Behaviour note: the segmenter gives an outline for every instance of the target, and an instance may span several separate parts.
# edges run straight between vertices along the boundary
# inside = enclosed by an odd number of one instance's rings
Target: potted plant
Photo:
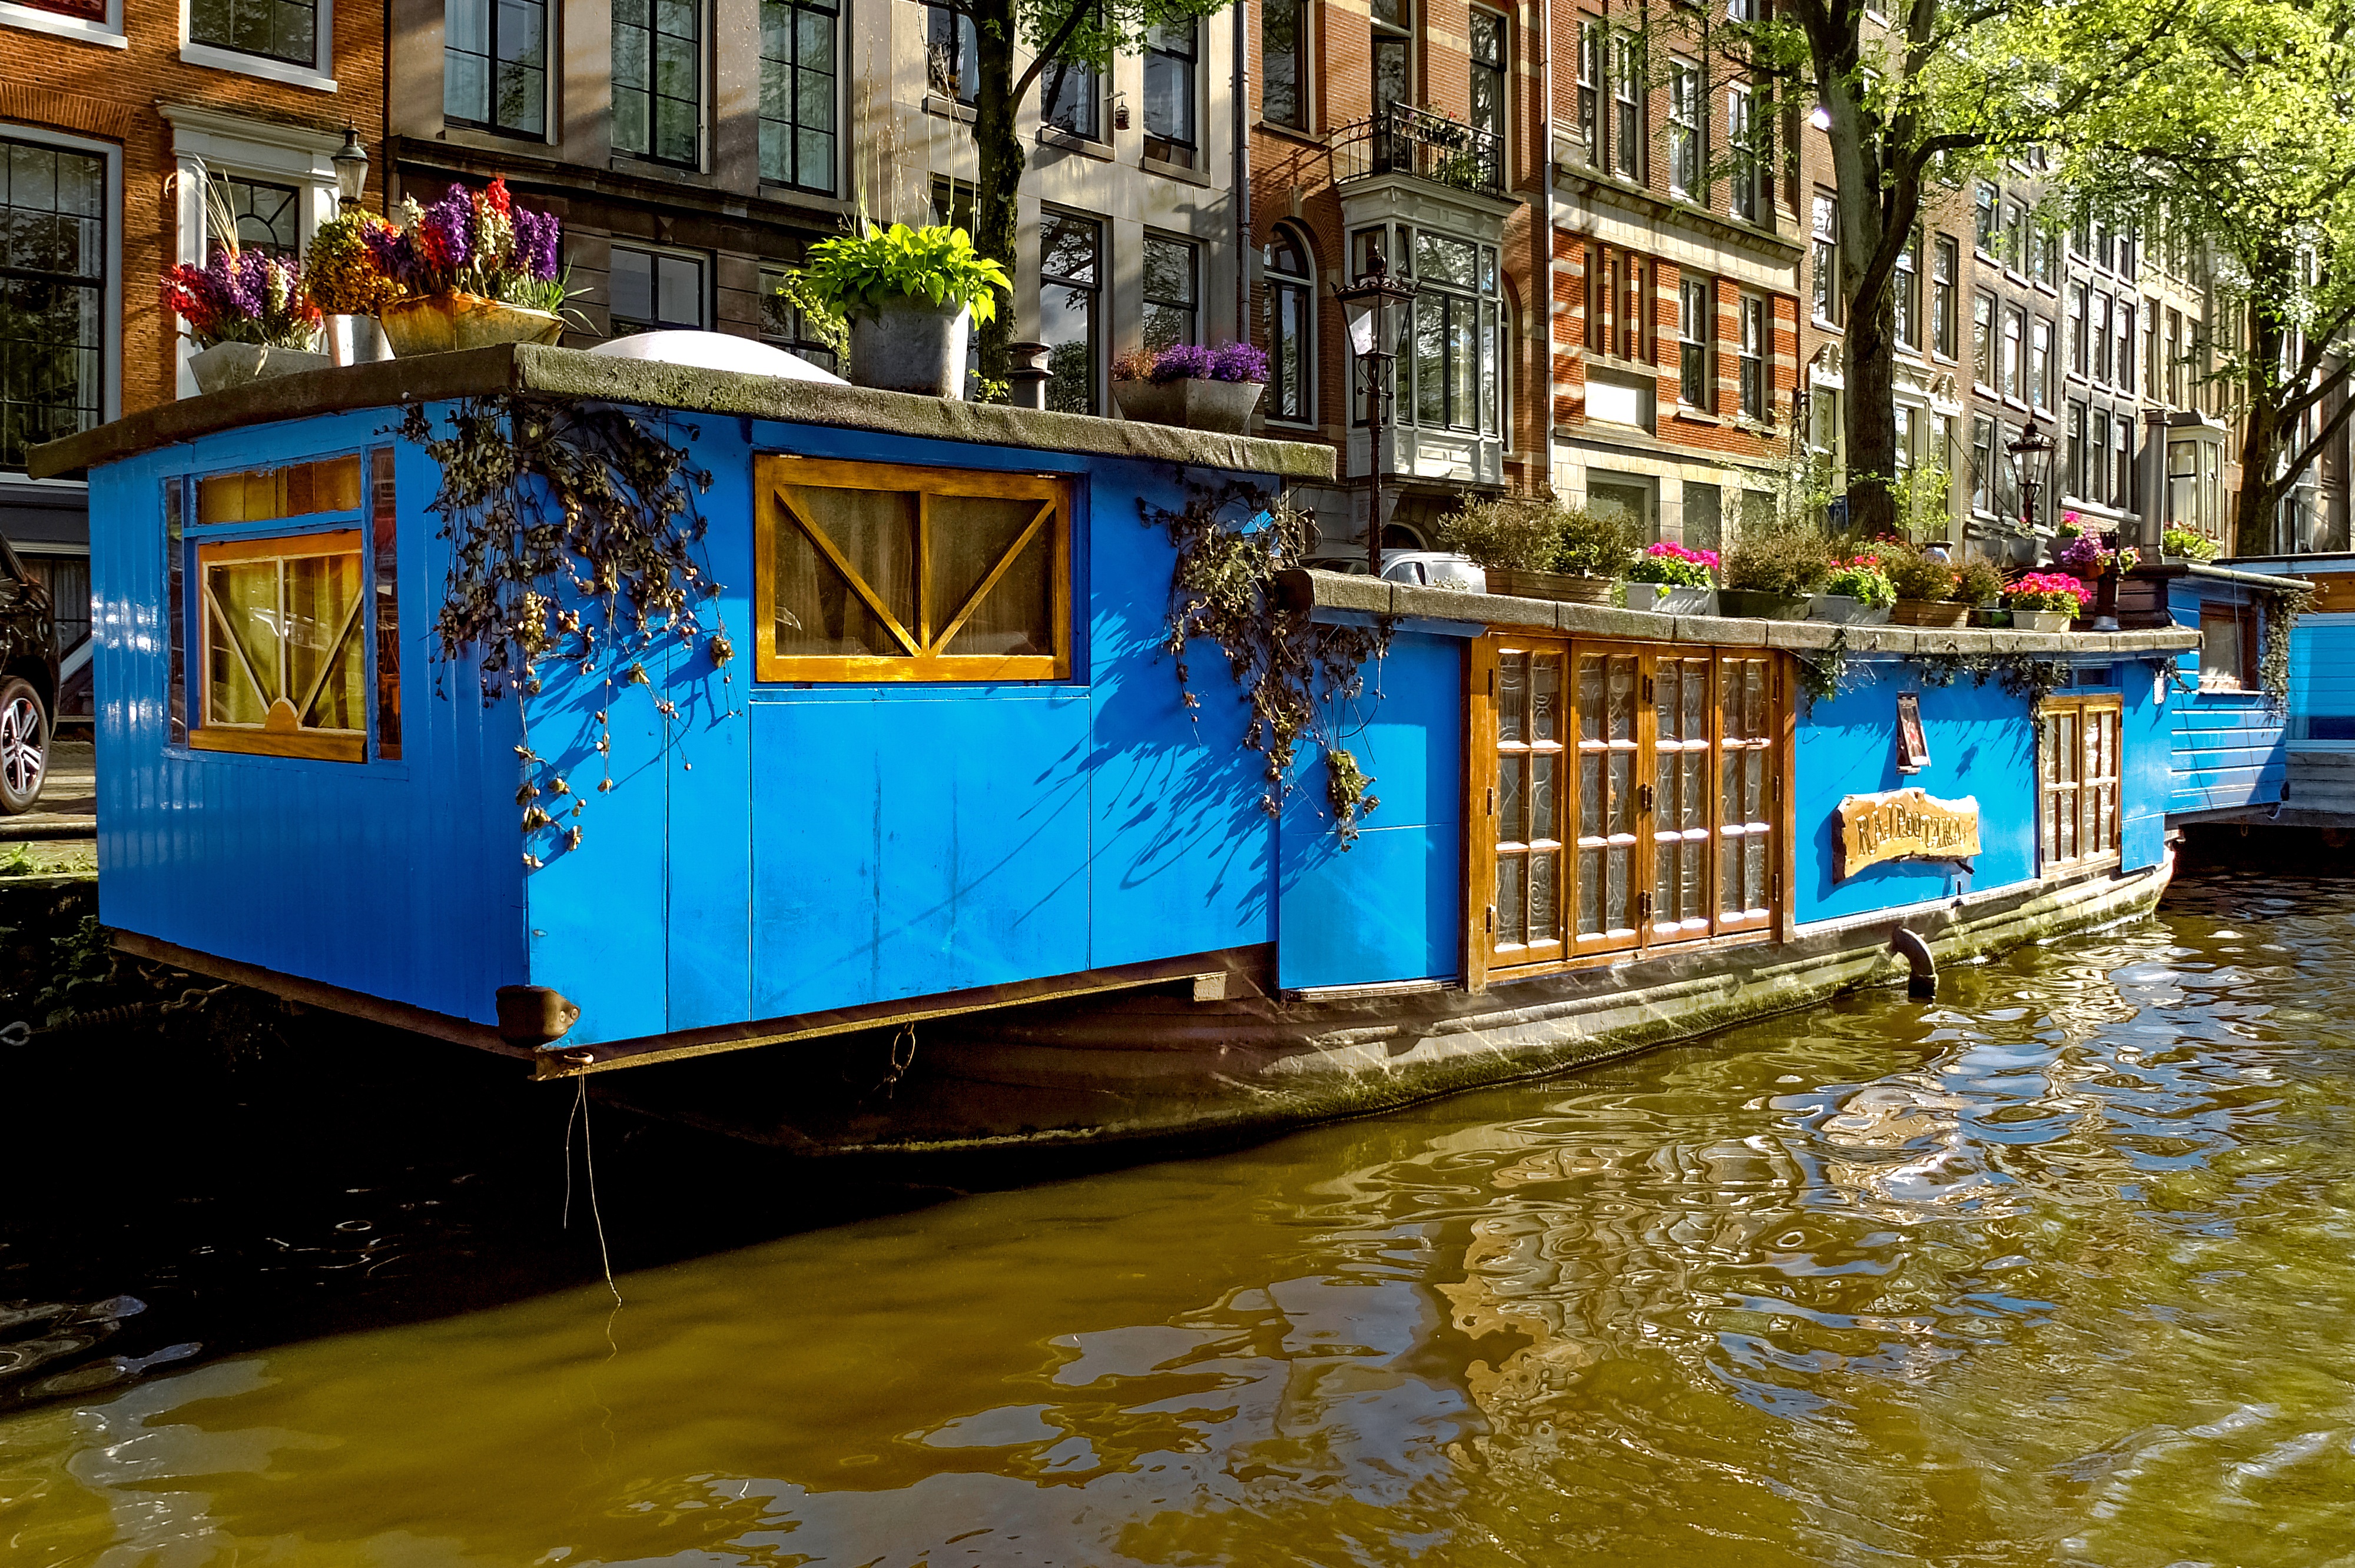
[[[1891,607],[1891,620],[1896,624],[1922,627],[1954,628],[1966,624],[1971,606],[1953,597],[1960,574],[1948,560],[1909,544],[1894,543],[1881,546],[1881,567],[1896,596]]]
[[[307,255],[304,283],[312,302],[328,317],[347,317],[347,331],[357,327],[359,317],[372,318],[400,298],[400,291],[380,269],[369,239],[370,231],[390,229],[383,218],[373,213],[354,210],[321,224],[315,231]]]
[[[2025,575],[2012,585],[2008,596],[2015,623],[2024,630],[2049,632],[2068,630],[2073,620],[2081,614],[2090,596],[2080,579],[2062,572]]]
[[[1818,530],[1804,524],[1785,524],[1753,533],[1745,531],[1722,556],[1722,587],[1717,595],[1719,612],[1727,617],[1785,620],[1806,620],[1810,595],[1822,586],[1831,571],[1834,558],[1829,540]]]
[[[1226,433],[1244,432],[1263,392],[1269,371],[1267,354],[1249,343],[1229,342],[1213,347],[1182,344],[1121,355],[1113,365],[1113,391],[1121,414],[1130,419]]]
[[[2219,546],[2195,530],[2178,524],[2170,524],[2164,529],[2161,541],[2162,559],[2205,563],[2214,559],[2219,552]]]
[[[1489,593],[1577,603],[1607,604],[1614,577],[1636,556],[1637,541],[1634,524],[1616,513],[1603,515],[1534,498],[1508,497],[1470,502],[1440,520],[1433,533],[1438,547],[1465,556],[1484,568]]]
[[[259,379],[328,366],[331,356],[316,349],[323,318],[304,291],[297,263],[226,244],[206,266],[177,264],[163,277],[163,305],[186,322],[186,334],[197,348],[187,364],[200,391],[209,393]]]
[[[1821,587],[1810,599],[1809,619],[1850,624],[1878,624],[1887,622],[1897,594],[1875,549],[1844,559],[1836,559]]]
[[[1625,572],[1628,609],[1664,614],[1706,615],[1713,612],[1715,575],[1721,564],[1717,552],[1690,549],[1675,542],[1662,541],[1651,545]]]
[[[1985,558],[1974,556],[1964,562],[1949,598],[1970,608],[1971,623],[1983,627],[2009,627],[2012,623],[2012,611],[1998,604],[2004,591],[2004,581],[2000,569]]]
[[[883,230],[869,223],[858,234],[837,237],[812,247],[802,276],[817,301],[850,322],[850,377],[858,386],[948,397],[964,397],[970,328],[994,320],[998,291],[1011,291],[1011,283],[998,262],[975,251],[965,229],[938,225],[913,228],[897,223]]]
[[[2115,618],[2120,578],[2138,565],[2138,552],[2132,548],[2110,549],[2101,535],[2087,532],[2072,540],[2060,553],[2061,570],[2091,583],[2094,594],[2094,616]]]
[[[559,221],[552,215],[533,213],[513,204],[501,177],[478,193],[456,185],[428,207],[405,200],[400,227],[380,220],[361,226],[361,237],[393,295],[378,307],[378,317],[396,358],[516,342],[555,344],[565,327],[559,313],[570,292],[559,260]]]

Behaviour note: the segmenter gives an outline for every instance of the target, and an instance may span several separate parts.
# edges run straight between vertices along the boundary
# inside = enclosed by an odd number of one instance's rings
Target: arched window
[[[1303,238],[1288,228],[1278,228],[1264,254],[1271,366],[1265,417],[1284,422],[1313,423],[1315,418],[1313,344],[1316,296],[1312,256]]]

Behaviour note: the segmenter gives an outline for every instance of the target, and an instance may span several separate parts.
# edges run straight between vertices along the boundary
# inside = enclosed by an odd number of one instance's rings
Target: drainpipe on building
[[[1248,323],[1251,260],[1253,255],[1247,131],[1250,82],[1246,0],[1237,0],[1233,7],[1233,45],[1235,58],[1235,84],[1232,107],[1233,169],[1238,234],[1237,260],[1237,316],[1232,336],[1241,343],[1252,341]]]
[[[1538,211],[1533,247],[1536,252],[1535,285],[1541,290],[1544,301],[1544,334],[1540,351],[1543,366],[1544,400],[1534,428],[1541,448],[1539,456],[1546,492],[1550,494],[1553,485],[1553,430],[1556,413],[1556,291],[1553,281],[1553,180],[1552,135],[1555,108],[1551,63],[1552,5],[1540,6],[1540,77],[1543,98]]]
[[[2141,553],[2145,562],[2157,562],[2168,518],[2166,450],[2169,414],[2163,407],[2144,409],[2145,440],[2142,466]]]

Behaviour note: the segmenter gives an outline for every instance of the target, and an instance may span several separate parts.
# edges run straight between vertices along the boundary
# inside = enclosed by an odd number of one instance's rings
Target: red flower
[[[503,216],[509,215],[511,208],[511,197],[501,175],[492,180],[484,194],[485,202],[490,210]]]

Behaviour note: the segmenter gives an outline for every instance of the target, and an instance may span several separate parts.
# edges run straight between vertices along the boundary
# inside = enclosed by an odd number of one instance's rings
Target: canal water
[[[133,1565],[973,1564],[2322,1564],[2355,1556],[2355,884],[2214,874],[2179,883],[2161,917],[1953,973],[1931,1007],[1882,991],[1636,1060],[1198,1158],[973,1192],[872,1184],[592,1117],[599,1204],[622,1302],[603,1284],[581,1162],[564,1204],[565,1103],[485,1067],[241,1069],[234,1094],[193,1114],[193,1090],[117,1082],[85,1103],[15,1109],[0,1267],[0,1563]]]

